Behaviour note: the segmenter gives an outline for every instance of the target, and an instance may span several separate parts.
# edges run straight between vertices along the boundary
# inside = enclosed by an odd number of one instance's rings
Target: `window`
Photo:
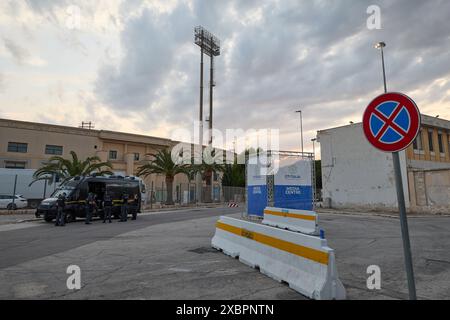
[[[54,155],[62,155],[63,153],[63,148],[62,146],[50,145],[46,145],[45,152],[45,154]]]
[[[27,148],[28,144],[26,143],[8,142],[8,152],[16,152],[25,153],[27,152]]]
[[[138,153],[134,153],[134,161],[139,161],[140,158],[140,154]]]
[[[413,149],[416,150],[423,150],[422,135],[420,130],[419,133],[416,138],[413,142]]]
[[[434,152],[433,137],[433,132],[434,131],[430,130],[428,132],[428,138],[429,150],[430,152]]]
[[[443,140],[442,132],[438,132],[438,145],[439,151],[440,153],[444,153],[444,149]]]
[[[23,162],[15,161],[5,161],[5,168],[10,169],[25,169],[26,163],[22,161]]]
[[[109,159],[113,160],[117,159],[117,151],[114,150],[110,150],[109,153]]]

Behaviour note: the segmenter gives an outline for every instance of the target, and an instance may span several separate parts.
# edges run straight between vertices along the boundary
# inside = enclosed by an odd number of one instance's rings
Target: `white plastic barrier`
[[[240,261],[254,268],[258,268],[261,272],[278,281],[288,283],[291,288],[308,297],[315,299],[345,299],[346,295],[344,287],[338,278],[333,249],[329,248],[325,239],[304,234],[276,228],[257,223],[222,216],[216,224],[216,231],[212,241],[212,246],[233,257],[239,257]]]
[[[319,235],[318,220],[318,215],[313,211],[290,209],[279,208],[271,207],[266,207],[264,210],[264,220],[261,222],[264,224],[274,226],[285,229],[301,232],[306,234],[315,235]]]

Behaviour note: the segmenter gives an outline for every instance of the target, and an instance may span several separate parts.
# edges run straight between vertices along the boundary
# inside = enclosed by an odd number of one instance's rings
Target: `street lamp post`
[[[384,42],[379,42],[375,44],[375,48],[380,49],[381,53],[382,64],[383,78],[384,88],[384,92],[387,93],[386,76],[385,71],[384,54],[383,48],[387,46],[386,45]]]
[[[303,155],[304,150],[303,145],[303,138],[302,121],[302,111],[300,110],[298,110],[294,112],[301,114],[300,115],[300,124],[301,140],[301,147],[302,157]]]
[[[408,227],[404,195],[399,154],[398,152],[392,152],[395,177],[398,203],[400,220],[401,229],[403,241],[403,246],[405,262],[406,274],[407,274],[408,288],[410,300],[416,300],[416,292],[412,259]],[[384,88],[384,92],[387,93],[386,77],[385,70],[384,53],[383,49],[387,45],[383,42],[379,42],[375,44],[375,48],[379,49],[381,53],[383,76]]]
[[[312,139],[311,139],[313,146],[313,155],[312,159],[313,173],[312,172],[313,180],[313,201],[314,207],[315,209],[315,205],[317,196],[316,197],[317,192],[316,188],[317,186],[316,179],[317,179],[316,174],[316,170],[315,151],[315,143],[317,140],[318,139],[314,138]]]

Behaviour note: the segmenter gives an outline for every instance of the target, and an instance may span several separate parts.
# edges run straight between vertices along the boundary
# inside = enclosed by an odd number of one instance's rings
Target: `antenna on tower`
[[[81,125],[80,127],[79,125],[79,128],[88,129],[90,130],[95,128],[94,124],[90,121],[89,122],[85,122],[83,121]]]

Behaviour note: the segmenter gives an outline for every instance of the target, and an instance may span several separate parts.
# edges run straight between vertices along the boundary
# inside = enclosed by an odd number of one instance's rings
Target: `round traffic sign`
[[[390,92],[381,95],[375,98],[367,107],[363,116],[363,130],[366,137],[371,144],[378,149],[387,152],[396,152],[407,148],[413,141],[419,132],[421,119],[420,113],[418,107],[412,99],[405,95],[400,93]]]

